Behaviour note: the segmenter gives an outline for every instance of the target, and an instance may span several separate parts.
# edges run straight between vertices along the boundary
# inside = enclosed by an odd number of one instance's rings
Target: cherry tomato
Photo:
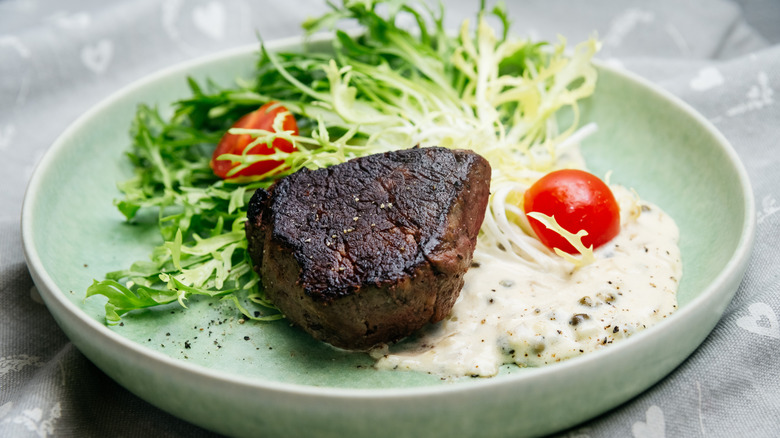
[[[526,213],[537,212],[553,217],[562,228],[574,234],[584,229],[588,234],[581,239],[584,246],[596,248],[606,243],[618,234],[620,227],[619,207],[609,187],[597,177],[585,171],[572,169],[565,169],[552,172],[539,179],[524,193],[524,209]],[[549,248],[558,248],[570,254],[578,252],[567,240],[537,220],[529,217],[529,223],[541,242]]]
[[[218,144],[213,154],[210,165],[216,175],[222,179],[263,175],[284,163],[276,160],[262,161],[255,163],[233,175],[228,176],[228,172],[238,165],[230,160],[217,160],[220,155],[229,153],[239,155],[255,139],[248,134],[238,134],[225,133]],[[298,129],[295,117],[283,106],[273,101],[265,104],[257,110],[243,116],[231,127],[236,128],[259,129],[273,132],[273,122],[278,114],[286,112],[287,114],[283,122],[283,129],[287,131],[293,131],[294,135],[298,135]],[[263,144],[255,146],[250,152],[251,154],[270,155],[276,150],[287,152],[292,152],[296,150],[293,144],[285,139],[277,138],[272,143],[273,148]]]

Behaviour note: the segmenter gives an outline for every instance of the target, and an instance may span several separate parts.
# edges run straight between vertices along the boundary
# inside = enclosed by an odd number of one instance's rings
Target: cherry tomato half
[[[597,177],[585,171],[572,169],[565,169],[552,172],[539,179],[524,193],[524,209],[526,213],[537,212],[553,217],[562,228],[574,234],[584,229],[588,234],[581,239],[584,246],[596,248],[606,243],[616,236],[620,230],[620,220],[619,207],[609,187]],[[556,232],[549,229],[539,221],[529,217],[529,223],[541,242],[549,248],[558,248],[570,254],[578,252],[570,243]]]
[[[274,160],[262,161],[255,163],[235,174],[228,176],[228,172],[238,165],[230,160],[222,160],[216,159],[223,154],[240,154],[255,139],[248,134],[238,134],[225,133],[218,144],[212,156],[210,165],[216,175],[222,179],[263,175],[281,165],[284,162]],[[293,131],[294,135],[298,135],[298,129],[295,117],[283,106],[273,101],[265,104],[257,110],[243,116],[231,127],[236,128],[259,129],[274,132],[273,123],[277,115],[281,113],[286,113],[282,126],[285,131]],[[287,152],[292,152],[296,150],[293,144],[285,139],[277,138],[272,143],[273,148],[263,144],[255,146],[250,152],[251,154],[270,155],[276,150]]]

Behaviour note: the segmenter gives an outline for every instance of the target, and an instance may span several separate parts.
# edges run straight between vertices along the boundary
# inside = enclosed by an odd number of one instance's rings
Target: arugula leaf
[[[105,307],[106,319],[109,324],[116,324],[121,320],[121,316],[129,311],[166,304],[176,301],[179,297],[177,292],[153,289],[143,286],[137,286],[133,290],[113,280],[106,280],[100,281],[95,280],[91,286],[86,290],[86,298],[97,295],[102,295],[108,298],[109,300]]]

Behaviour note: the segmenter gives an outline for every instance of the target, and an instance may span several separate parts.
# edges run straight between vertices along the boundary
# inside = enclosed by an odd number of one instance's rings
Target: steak
[[[279,180],[267,190],[258,189],[250,200],[246,228],[249,254],[262,280],[266,295],[288,319],[318,339],[344,349],[363,350],[406,337],[427,323],[440,321],[449,313],[463,285],[487,206],[491,174],[490,164],[482,157],[469,151],[430,147],[403,150],[357,158],[341,164],[311,171],[304,169]]]

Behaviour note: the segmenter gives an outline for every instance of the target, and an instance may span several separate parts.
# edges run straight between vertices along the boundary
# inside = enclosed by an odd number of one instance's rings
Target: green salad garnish
[[[247,202],[257,188],[270,186],[274,180],[303,168],[313,169],[341,163],[351,158],[420,145],[472,149],[489,160],[493,169],[493,189],[504,183],[526,182],[556,168],[563,143],[578,129],[578,101],[594,92],[597,72],[590,62],[599,45],[594,38],[578,45],[567,55],[563,38],[555,44],[510,38],[507,14],[502,4],[487,12],[483,2],[473,23],[467,20],[454,36],[443,28],[443,6],[433,10],[427,4],[393,0],[346,1],[340,6],[330,3],[331,12],[303,24],[307,35],[322,31],[333,32],[332,46],[327,52],[269,52],[262,43],[255,74],[226,88],[209,81],[202,83],[189,79],[192,97],[175,102],[170,116],[148,105],[140,105],[132,124],[132,146],[126,155],[134,167],[134,177],[118,185],[124,197],[115,203],[127,220],[158,227],[164,243],[151,251],[150,259],[133,263],[128,269],[111,272],[88,288],[87,296],[106,295],[106,321],[115,325],[129,311],[177,302],[183,306],[192,294],[230,299],[247,319],[272,320],[283,317],[265,297],[257,274],[253,271],[244,230]],[[217,143],[228,130],[234,134],[248,134],[255,138],[250,148],[271,146],[278,137],[292,143],[296,150],[262,155],[248,153],[224,155],[242,169],[265,159],[284,163],[257,177],[217,178],[209,164]],[[275,120],[275,130],[229,128],[241,117],[270,102],[277,102],[295,116],[298,132],[281,129],[281,119]],[[569,108],[572,122],[560,127],[556,114],[563,108]],[[346,21],[360,25],[357,32],[344,32],[337,27]],[[488,24],[489,17],[502,26],[498,32]]]

